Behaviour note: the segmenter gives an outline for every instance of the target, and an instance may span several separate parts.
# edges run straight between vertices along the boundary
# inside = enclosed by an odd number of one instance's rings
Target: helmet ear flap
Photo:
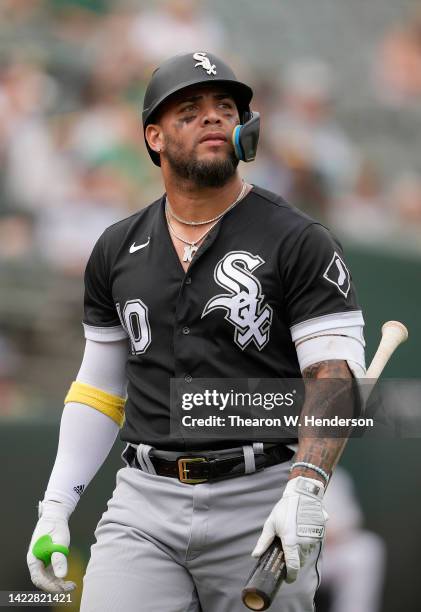
[[[235,127],[232,135],[232,139],[235,152],[238,159],[245,162],[250,162],[255,159],[259,137],[260,129],[260,115],[258,112],[246,111],[243,115],[243,119],[244,123]]]

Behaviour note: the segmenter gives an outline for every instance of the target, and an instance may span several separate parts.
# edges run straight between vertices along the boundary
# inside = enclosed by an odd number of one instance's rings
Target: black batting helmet
[[[142,117],[144,134],[147,125],[153,122],[156,111],[171,95],[193,85],[205,83],[215,83],[224,84],[233,96],[237,106],[241,123],[245,123],[251,118],[250,102],[254,92],[249,86],[239,81],[230,67],[214,55],[206,52],[196,52],[174,56],[166,61],[154,71],[145,93]],[[150,148],[145,138],[146,146],[154,164],[160,166],[160,156]]]

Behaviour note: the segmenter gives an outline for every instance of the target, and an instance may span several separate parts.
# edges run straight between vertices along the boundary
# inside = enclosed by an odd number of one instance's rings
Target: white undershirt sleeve
[[[328,360],[346,360],[352,372],[357,379],[365,376],[365,343],[363,333],[364,322],[361,313],[343,313],[343,319],[340,314],[316,318],[297,325],[291,328],[292,338],[295,344],[299,363],[301,371],[313,364]]]
[[[117,437],[119,426],[110,418],[98,410],[79,402],[68,402],[64,408],[61,423],[57,455],[43,501],[54,500],[62,503],[72,512],[84,491],[107,457]],[[87,339],[84,356],[78,375],[77,380],[111,394],[125,397],[126,387],[125,366],[128,353],[128,340],[98,342]]]

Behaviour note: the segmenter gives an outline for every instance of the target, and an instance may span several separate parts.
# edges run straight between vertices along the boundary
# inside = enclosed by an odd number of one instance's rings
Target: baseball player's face
[[[238,163],[232,143],[232,131],[239,122],[238,110],[232,96],[223,88],[211,86],[190,87],[167,102],[155,126],[159,133],[161,153],[161,164],[164,169],[165,163],[174,173],[183,178],[192,180],[199,186],[220,186],[235,174]]]

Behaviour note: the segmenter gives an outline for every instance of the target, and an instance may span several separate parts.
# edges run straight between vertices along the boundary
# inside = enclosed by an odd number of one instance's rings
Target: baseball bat
[[[246,607],[254,611],[267,610],[272,603],[275,596],[286,576],[286,567],[281,540],[277,536],[259,559],[247,581],[242,593],[242,600]]]
[[[271,545],[259,559],[252,572],[242,592],[242,601],[249,610],[263,611],[269,608],[286,575],[286,569],[281,540],[276,536]],[[374,380],[378,379],[396,348],[408,338],[408,330],[400,321],[388,321],[382,325],[382,337],[376,352],[364,378]],[[367,393],[366,402],[373,387]]]
[[[362,408],[364,410],[376,382],[380,376],[392,355],[398,346],[407,340],[408,336],[408,331],[403,323],[396,321],[386,321],[382,327],[382,337],[376,352],[362,380],[366,379],[369,384],[371,380],[373,384],[360,385],[360,394],[362,402]]]
[[[408,336],[408,331],[403,323],[396,321],[388,321],[382,325],[382,337],[377,350],[366,373],[365,378],[370,379],[378,379],[393,353],[399,345],[407,340]]]

